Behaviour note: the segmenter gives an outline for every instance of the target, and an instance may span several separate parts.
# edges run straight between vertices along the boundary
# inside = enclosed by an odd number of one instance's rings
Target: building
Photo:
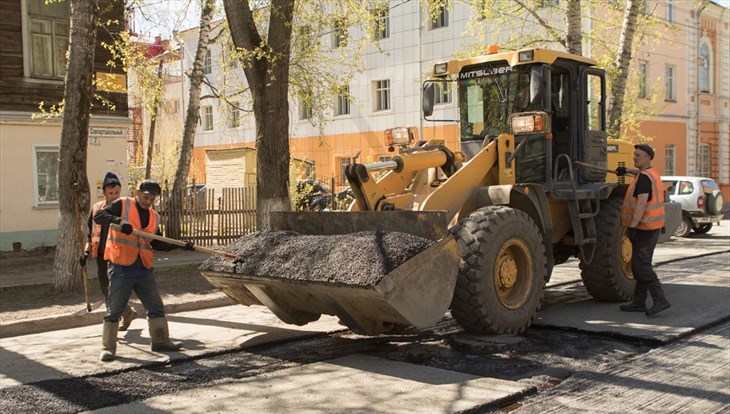
[[[19,246],[25,249],[56,244],[59,216],[57,195],[65,189],[59,188],[57,171],[62,121],[59,117],[46,120],[36,118],[41,101],[48,108],[62,101],[70,19],[68,2],[47,3],[35,0],[0,0],[3,22],[0,26],[0,250],[7,251]],[[87,173],[90,180],[92,200],[101,199],[101,183],[106,171],[115,171],[125,184],[127,175],[126,146],[128,124],[126,92],[110,92],[111,87],[98,86],[96,91],[115,105],[113,111],[99,104],[93,107],[90,122]],[[119,67],[112,69],[106,66],[112,55],[100,44],[104,41],[111,43],[110,30],[122,30],[121,26],[101,28],[97,31],[97,46],[95,54],[96,79],[106,79],[108,85],[126,86],[126,77]],[[110,9],[105,17],[124,22],[124,12],[122,3],[114,2],[118,7]]]
[[[378,47],[371,46],[365,55],[364,72],[356,74],[349,86],[349,97],[344,94],[333,99],[329,122],[321,130],[311,122],[312,109],[292,96],[290,117],[291,155],[311,162],[318,176],[334,176],[340,185],[345,185],[342,169],[359,155],[358,162],[383,161],[391,156],[382,142],[384,129],[399,126],[418,126],[422,138],[440,137],[453,147],[458,141],[459,128],[452,124],[424,122],[421,117],[421,85],[434,63],[448,60],[469,43],[483,44],[498,43],[505,33],[493,34],[494,38],[480,40],[466,30],[476,17],[468,1],[458,1],[441,11],[435,20],[429,20],[420,2],[389,1],[390,7],[379,19]],[[657,31],[649,34],[649,40],[638,45],[631,64],[632,77],[639,77],[640,90],[629,92],[626,105],[650,107],[652,114],[638,120],[641,133],[650,139],[657,152],[655,164],[663,174],[706,175],[717,180],[725,194],[730,193],[730,14],[726,8],[712,2],[701,8],[702,1],[647,0],[643,5],[643,14],[655,20]],[[201,123],[196,135],[192,170],[197,182],[204,182],[208,152],[254,145],[254,120],[229,104],[215,99],[211,88],[204,85],[202,94],[210,97],[201,103]],[[212,85],[230,84],[233,77],[243,78],[241,71],[231,70],[223,40],[211,45],[205,67],[207,81]],[[615,10],[584,9],[584,32],[593,31],[608,14],[621,15],[620,2],[615,2]],[[437,95],[436,117],[455,118],[456,104],[451,91],[445,90]],[[183,68],[190,68],[197,40],[197,29],[180,33],[184,51]],[[560,29],[565,26],[558,1],[545,1],[540,12]],[[342,32],[334,29],[319,41],[336,48]],[[586,40],[585,55],[599,53],[599,45]],[[618,39],[619,33],[614,27],[601,35]],[[639,137],[628,134],[622,138],[637,141]],[[363,35],[352,31],[351,36]]]

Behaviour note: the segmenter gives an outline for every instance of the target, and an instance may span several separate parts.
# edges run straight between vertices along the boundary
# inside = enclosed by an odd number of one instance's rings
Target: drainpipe
[[[700,98],[701,94],[700,81],[701,63],[700,50],[702,34],[701,23],[701,14],[707,5],[707,1],[703,1],[697,10],[697,14],[696,18],[697,22],[697,42],[696,47],[697,59],[695,60],[696,70],[696,118],[695,151],[695,175],[699,176],[701,171],[700,158],[701,136],[701,107]]]

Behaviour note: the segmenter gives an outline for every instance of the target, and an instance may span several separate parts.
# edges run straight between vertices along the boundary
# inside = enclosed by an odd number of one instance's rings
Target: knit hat
[[[652,161],[654,157],[654,151],[652,147],[650,145],[646,144],[637,144],[636,146],[635,144],[635,149],[639,149],[647,153]]]
[[[108,186],[121,186],[120,180],[116,174],[112,172],[107,172],[104,178],[102,186],[102,189],[104,189]]]
[[[150,180],[143,180],[139,185],[139,190],[145,193],[152,195],[160,195],[161,191],[161,187],[157,182]]]

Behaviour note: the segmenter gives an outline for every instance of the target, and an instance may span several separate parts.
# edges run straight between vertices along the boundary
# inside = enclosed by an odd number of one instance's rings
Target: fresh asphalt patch
[[[699,329],[730,319],[730,253],[726,252],[718,254],[667,263],[655,268],[663,285],[667,297],[672,304],[671,308],[654,316],[648,317],[642,312],[620,312],[618,303],[606,303],[592,299],[566,304],[539,312],[534,326],[580,331],[643,340],[660,343],[668,343],[685,336]],[[647,303],[651,304],[650,298]]]

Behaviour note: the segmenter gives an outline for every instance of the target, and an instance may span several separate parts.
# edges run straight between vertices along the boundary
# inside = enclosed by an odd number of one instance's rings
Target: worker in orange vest
[[[94,222],[93,219],[94,214],[120,197],[121,193],[121,183],[117,175],[112,172],[107,172],[102,183],[102,190],[104,199],[94,204],[91,211],[88,221],[89,231],[88,240],[85,247],[85,256],[82,260],[82,266],[84,266],[89,256],[96,259],[97,267],[97,274],[101,291],[104,297],[105,302],[107,301],[109,288],[108,267],[108,262],[104,259],[104,255],[109,227],[108,225],[103,226]],[[127,305],[122,317],[119,331],[126,331],[129,327],[131,323],[138,315],[131,306]]]
[[[632,302],[620,306],[620,311],[633,312],[644,312],[648,316],[654,315],[672,306],[665,296],[661,283],[653,269],[652,262],[654,250],[665,221],[664,194],[660,174],[651,164],[654,154],[653,148],[646,144],[637,144],[635,148],[633,159],[636,169],[620,167],[616,170],[618,175],[629,173],[637,176],[628,187],[622,208],[622,225],[627,228],[627,235],[632,244],[632,253],[631,266],[636,285]],[[651,294],[653,302],[651,308],[646,308],[647,290]]]
[[[159,234],[160,215],[152,208],[156,198],[162,192],[159,184],[148,179],[140,183],[134,198],[122,197],[94,214],[94,221],[101,225],[119,224],[120,231],[110,228],[104,257],[109,261],[110,288],[103,328],[101,361],[111,361],[115,358],[119,320],[128,302],[130,296],[133,290],[146,309],[151,339],[151,350],[155,352],[175,352],[181,348],[182,344],[170,341],[167,321],[165,315],[164,306],[155,281],[153,264],[154,260],[153,249],[166,251],[177,247],[157,240],[151,240],[133,234],[133,230],[155,234]],[[184,250],[194,250],[194,244],[187,241]]]

